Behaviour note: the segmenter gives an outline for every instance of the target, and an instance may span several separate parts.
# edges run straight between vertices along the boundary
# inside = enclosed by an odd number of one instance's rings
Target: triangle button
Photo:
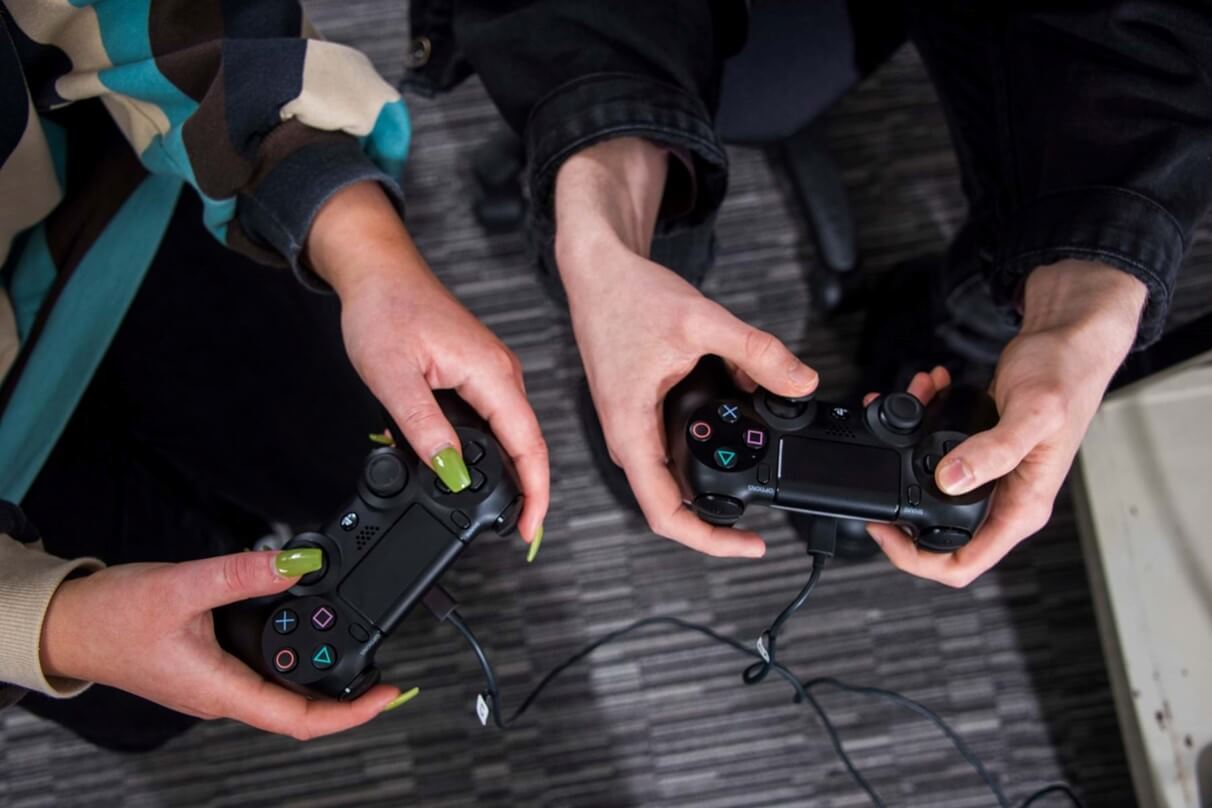
[[[716,462],[721,468],[726,470],[732,468],[736,465],[738,457],[736,452],[729,449],[722,448],[714,450],[714,458]]]
[[[324,670],[332,667],[336,661],[336,653],[331,645],[325,644],[317,648],[312,657],[312,665],[318,669]]]

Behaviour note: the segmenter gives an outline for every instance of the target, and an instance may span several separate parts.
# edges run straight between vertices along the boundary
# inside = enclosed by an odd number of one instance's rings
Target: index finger
[[[626,445],[636,447],[620,456],[621,464],[643,513],[653,532],[711,556],[756,558],[765,555],[765,544],[757,533],[712,525],[701,520],[684,504],[679,486],[665,460],[664,443],[655,413],[641,420],[641,427]]]
[[[528,542],[534,540],[548,509],[550,497],[550,475],[548,450],[535,414],[523,390],[520,379],[512,375],[502,376],[476,376],[458,389],[459,395],[486,419],[492,431],[516,467],[524,496],[523,510],[519,522],[519,531]]]

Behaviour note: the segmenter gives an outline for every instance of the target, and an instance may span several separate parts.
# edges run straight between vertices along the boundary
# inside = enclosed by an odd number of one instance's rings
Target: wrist
[[[46,678],[61,678],[91,681],[91,677],[82,668],[76,652],[80,649],[80,644],[75,636],[75,628],[78,624],[74,614],[74,606],[79,588],[85,579],[68,579],[61,583],[52,597],[43,620],[39,649],[41,670]]]
[[[377,182],[366,181],[354,184],[340,190],[328,200],[315,217],[307,240],[305,261],[343,300],[365,285],[387,279],[404,279],[414,284],[435,278],[417,249],[393,205]]]
[[[1146,286],[1130,274],[1110,266],[1093,262],[1066,260],[1036,269],[1027,277],[1024,288],[1022,333],[1030,333],[1048,330],[1061,330],[1097,348],[1117,368],[1135,341],[1147,296]]]
[[[563,256],[593,255],[596,249],[622,244],[632,253],[646,257],[649,253],[668,173],[668,151],[661,146],[639,138],[627,137],[598,143],[569,157],[559,169],[555,185],[556,252],[558,260]]]

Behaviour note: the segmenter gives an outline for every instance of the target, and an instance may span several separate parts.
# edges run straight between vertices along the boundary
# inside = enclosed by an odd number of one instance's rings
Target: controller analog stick
[[[700,518],[709,523],[720,526],[729,526],[737,521],[744,512],[744,504],[737,499],[722,495],[704,494],[697,497],[693,503],[693,508]]]
[[[365,481],[368,489],[377,496],[385,498],[393,497],[401,492],[404,488],[408,478],[407,471],[401,459],[395,453],[384,453],[373,456],[367,464],[365,471]]]
[[[909,393],[894,393],[879,399],[880,405],[879,415],[881,422],[892,431],[902,434],[911,433],[921,425],[924,414],[924,409],[920,401]]]
[[[933,528],[922,533],[919,537],[917,542],[920,547],[933,552],[948,553],[957,550],[966,545],[971,538],[971,534],[965,530],[957,528]]]
[[[801,397],[783,397],[768,393],[766,402],[770,413],[779,418],[790,420],[798,419],[807,409],[809,403],[813,398],[812,394]]]
[[[320,569],[302,576],[297,584],[303,586],[312,586],[324,578],[328,571],[328,554],[322,545],[314,541],[297,537],[286,545],[285,549],[314,548],[322,550],[322,565]]]

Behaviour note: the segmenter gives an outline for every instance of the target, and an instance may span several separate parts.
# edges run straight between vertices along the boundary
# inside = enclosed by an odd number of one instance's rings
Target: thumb
[[[300,547],[280,551],[246,552],[178,564],[174,569],[174,575],[178,577],[177,587],[199,611],[215,608],[247,599],[279,593],[293,585],[301,575],[320,570],[324,562],[322,549],[311,547]]]
[[[724,318],[720,323],[712,351],[728,360],[756,383],[777,395],[792,397],[806,396],[816,389],[819,379],[816,371],[804,364],[774,335],[753,327],[724,311]]]
[[[1046,424],[1042,424],[1026,410],[1009,405],[997,426],[989,430],[972,435],[944,457],[935,472],[935,480],[941,490],[948,495],[961,495],[1012,472],[1035,447],[1050,434]]]
[[[431,389],[423,376],[416,374],[399,380],[391,395],[382,399],[400,433],[396,437],[403,440],[432,468],[434,472],[450,490],[458,492],[470,485],[470,477],[461,455],[461,444],[454,429],[438,404]]]

